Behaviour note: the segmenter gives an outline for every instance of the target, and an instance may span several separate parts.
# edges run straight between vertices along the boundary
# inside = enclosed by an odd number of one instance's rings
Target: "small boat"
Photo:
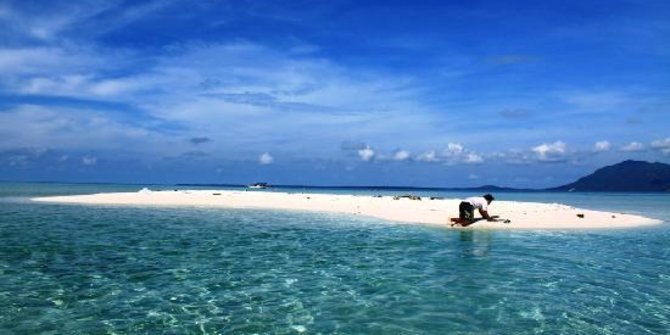
[[[248,188],[253,189],[264,189],[269,187],[269,185],[267,183],[263,182],[258,182],[253,184],[247,185]]]

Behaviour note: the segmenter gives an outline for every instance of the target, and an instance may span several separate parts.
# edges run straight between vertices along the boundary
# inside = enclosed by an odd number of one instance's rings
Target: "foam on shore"
[[[138,192],[106,193],[87,195],[58,196],[34,198],[33,201],[105,205],[154,206],[191,206],[241,208],[274,209],[339,213],[374,217],[393,221],[442,225],[449,227],[449,218],[458,216],[459,199],[431,199],[414,200],[407,198],[353,195],[243,191],[217,190],[189,190],[155,191],[144,189]],[[511,223],[478,221],[467,228],[522,229],[581,229],[628,228],[658,224],[662,221],[631,214],[580,209],[565,205],[529,202],[494,201],[489,208],[489,213],[511,221]]]

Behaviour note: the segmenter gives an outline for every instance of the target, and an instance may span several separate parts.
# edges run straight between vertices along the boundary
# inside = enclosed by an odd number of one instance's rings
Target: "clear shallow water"
[[[91,193],[103,191],[138,190],[138,186],[102,185],[0,184],[0,333],[5,334],[298,334],[471,334],[668,334],[670,325],[670,195],[593,194],[498,194],[499,199],[561,202],[582,207],[646,213],[667,222],[656,228],[614,231],[560,232],[449,231],[439,227],[391,223],[359,217],[289,212],[187,208],[144,208],[43,204],[26,201],[32,195]]]

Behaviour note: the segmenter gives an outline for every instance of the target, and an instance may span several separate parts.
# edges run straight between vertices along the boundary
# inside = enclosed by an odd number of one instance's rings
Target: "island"
[[[491,214],[499,215],[502,220],[497,222],[480,221],[466,228],[450,227],[449,218],[458,216],[459,199],[451,199],[412,197],[399,197],[375,195],[358,195],[231,190],[182,190],[152,191],[146,188],[136,192],[106,193],[86,195],[57,196],[33,198],[34,201],[99,205],[146,206],[198,206],[228,208],[240,208],[264,210],[286,210],[345,214],[372,217],[397,222],[430,224],[459,229],[580,229],[627,228],[658,224],[660,220],[630,214],[582,209],[556,203],[546,203],[503,201],[494,201],[490,208]]]

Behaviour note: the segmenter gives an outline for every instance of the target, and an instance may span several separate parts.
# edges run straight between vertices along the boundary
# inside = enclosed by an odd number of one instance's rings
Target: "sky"
[[[102,0],[80,1],[0,0],[0,181],[36,181],[147,183],[221,183],[242,184],[264,181],[272,184],[467,187],[485,185],[538,188],[567,184],[602,167],[630,159],[670,163],[670,4],[666,0],[630,1],[430,1],[268,1]]]

